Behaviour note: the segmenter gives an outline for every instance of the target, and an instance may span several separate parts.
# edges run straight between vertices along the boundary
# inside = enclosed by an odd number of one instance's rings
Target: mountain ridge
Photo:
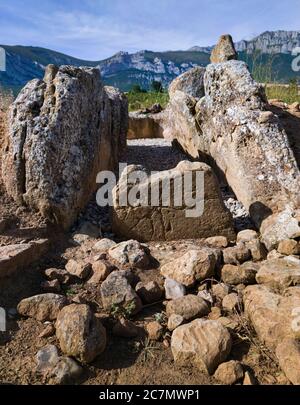
[[[5,87],[14,88],[20,88],[33,78],[43,78],[45,66],[50,63],[59,65],[68,64],[79,66],[89,66],[99,68],[105,84],[112,85],[124,91],[129,91],[133,84],[137,84],[149,90],[152,80],[159,80],[165,87],[176,77],[180,74],[195,66],[205,66],[210,63],[210,53],[214,46],[201,47],[195,46],[187,50],[159,52],[144,50],[133,53],[121,51],[110,57],[99,61],[90,61],[77,58],[46,48],[20,45],[13,46],[9,45],[0,45],[6,52],[7,67],[6,72],[0,72],[0,84]],[[246,61],[251,68],[254,62],[251,56],[258,51],[262,53],[262,61],[266,61],[269,55],[275,55],[274,66],[278,76],[278,81],[285,82],[294,77],[300,78],[298,73],[292,71],[291,64],[294,57],[291,53],[294,48],[300,45],[300,31],[279,31],[267,31],[248,41],[243,40],[236,42],[236,48],[239,54],[239,58]]]

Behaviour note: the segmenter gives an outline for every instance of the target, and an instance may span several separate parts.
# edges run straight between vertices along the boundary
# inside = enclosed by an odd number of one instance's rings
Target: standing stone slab
[[[120,201],[130,195],[133,186],[130,182],[130,174],[137,170],[145,170],[139,166],[128,166],[127,170],[123,172],[119,181],[113,192],[113,232],[129,239],[135,239],[145,242],[153,240],[175,240],[187,238],[206,238],[217,234],[225,236],[231,240],[235,239],[231,215],[224,205],[220,194],[218,182],[215,175],[210,167],[204,163],[183,161],[176,168],[150,175],[145,172],[145,178],[138,184],[142,195],[149,195],[150,189],[158,190],[159,201],[157,206],[152,206],[149,198],[147,205],[142,205],[137,200],[137,206],[121,205]],[[204,212],[199,216],[189,217],[187,211],[191,209],[184,201],[179,207],[174,204],[174,190],[178,191],[178,187],[173,186],[179,181],[184,182],[184,177],[188,172],[192,177],[191,186],[192,196],[196,194],[196,172],[202,172],[204,177],[204,194],[197,198],[198,203],[204,199]],[[170,184],[170,197],[169,204],[162,204],[162,182]]]
[[[97,187],[96,180],[97,173],[101,170],[112,169],[118,162],[118,157],[126,142],[127,124],[127,99],[115,89],[103,87],[98,68],[79,68],[71,66],[63,66],[59,68],[50,64],[46,69],[44,80],[33,80],[25,86],[11,107],[9,119],[9,127],[6,135],[2,165],[3,180],[8,194],[17,201],[41,212],[43,216],[67,228],[71,225],[79,212],[87,203]]]

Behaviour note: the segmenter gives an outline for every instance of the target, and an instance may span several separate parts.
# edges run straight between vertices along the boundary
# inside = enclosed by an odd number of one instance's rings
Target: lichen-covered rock
[[[204,80],[205,68],[199,66],[189,70],[176,78],[172,82],[169,87],[169,95],[172,97],[177,91],[181,91],[186,94],[197,99],[199,99],[204,96]]]
[[[44,80],[33,80],[26,85],[13,104],[10,111],[9,126],[5,143],[5,153],[2,160],[2,175],[7,192],[19,203],[25,203],[30,207],[40,211],[43,216],[66,228],[71,225],[79,212],[86,204],[97,187],[96,180],[97,173],[101,170],[113,169],[118,162],[119,153],[125,147],[127,128],[127,102],[125,97],[115,89],[103,87],[98,69],[67,66],[56,67],[50,64],[46,69]]]
[[[140,166],[128,166],[127,170],[123,172],[117,186],[113,192],[113,232],[128,238],[137,239],[141,241],[162,240],[174,240],[186,238],[199,238],[212,236],[217,234],[235,239],[231,216],[225,207],[221,197],[217,180],[211,168],[204,163],[183,161],[174,169],[150,175]],[[137,189],[133,189],[130,177],[133,172],[137,175],[137,169],[143,178],[137,187],[141,196],[149,196],[150,188],[155,196],[154,201],[148,200],[147,204],[143,201],[138,200],[126,205],[121,204],[120,201],[128,201],[130,197]],[[198,195],[197,202],[198,206],[188,202],[187,199],[181,199],[180,204],[178,196],[174,190],[178,191],[179,187],[174,185],[183,183],[187,176],[191,178],[190,182],[185,180],[185,184],[189,183],[190,190],[186,192],[186,196]],[[197,172],[202,173],[204,177],[204,200],[200,193],[199,182],[196,181]],[[162,193],[162,181],[165,186],[164,193],[168,192],[168,201]],[[204,202],[202,212],[201,202]]]
[[[234,61],[229,61],[224,63],[208,65],[205,75],[205,97],[201,99],[197,105],[197,121],[200,127],[200,136],[205,139],[206,149],[201,151],[207,153],[215,159],[218,166],[226,175],[227,180],[238,198],[250,212],[251,216],[257,225],[272,211],[282,210],[286,204],[293,200],[296,206],[299,193],[300,176],[297,164],[286,134],[281,125],[278,118],[269,113],[267,121],[260,119],[265,113],[266,107],[266,99],[263,89],[252,78],[244,62]],[[251,148],[252,153],[248,154]]]
[[[197,319],[190,323],[176,328],[172,335],[171,344],[172,353],[176,362],[182,365],[190,366],[191,362],[195,364],[200,370],[212,375],[219,365],[219,364],[225,361],[231,350],[232,342],[229,332],[217,321]]]
[[[225,62],[231,60],[236,60],[238,57],[231,35],[222,35],[219,40],[217,45],[214,48],[212,52],[210,57],[211,63],[220,63]]]
[[[221,177],[225,174],[227,181],[238,198],[249,212],[255,224],[259,227],[264,219],[273,212],[283,211],[288,203],[297,208],[299,195],[300,175],[296,160],[289,143],[287,135],[280,123],[278,117],[267,111],[266,97],[263,88],[253,80],[245,63],[241,61],[231,60],[226,62],[208,65],[204,78],[205,95],[195,104],[195,100],[182,91],[171,95],[170,106],[173,112],[173,117],[169,117],[165,124],[165,133],[170,133],[171,138],[175,139],[188,154],[195,158],[206,157],[216,163]],[[173,130],[173,120],[176,120],[177,131]]]
[[[19,314],[36,319],[36,320],[44,322],[45,321],[51,321],[56,319],[60,311],[63,307],[67,305],[67,300],[65,296],[51,293],[47,293],[34,296],[21,300],[17,307]]]
[[[69,356],[74,357],[83,363],[90,363],[105,350],[106,344],[106,331],[101,322],[93,313],[88,305],[79,305],[73,304],[64,308],[59,314],[56,323],[56,335],[61,347],[62,352]]]

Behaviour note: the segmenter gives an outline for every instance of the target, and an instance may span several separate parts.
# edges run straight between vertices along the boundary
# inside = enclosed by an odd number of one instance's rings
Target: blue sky
[[[219,36],[224,33],[231,33],[235,40],[248,39],[264,31],[281,29],[290,30],[300,30],[300,0],[151,0],[25,0],[0,0],[0,43],[13,45],[20,44],[46,47],[84,59],[95,60],[106,58],[121,50],[132,52],[143,49],[159,50],[169,50],[186,49],[195,45],[203,46],[214,44]]]

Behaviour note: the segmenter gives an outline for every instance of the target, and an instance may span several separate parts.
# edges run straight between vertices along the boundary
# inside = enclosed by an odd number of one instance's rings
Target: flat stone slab
[[[28,243],[8,245],[6,246],[0,247],[0,278],[9,276],[15,272],[24,268],[34,262],[38,260],[41,256],[47,249],[49,245],[48,239],[41,239],[36,241]]]

